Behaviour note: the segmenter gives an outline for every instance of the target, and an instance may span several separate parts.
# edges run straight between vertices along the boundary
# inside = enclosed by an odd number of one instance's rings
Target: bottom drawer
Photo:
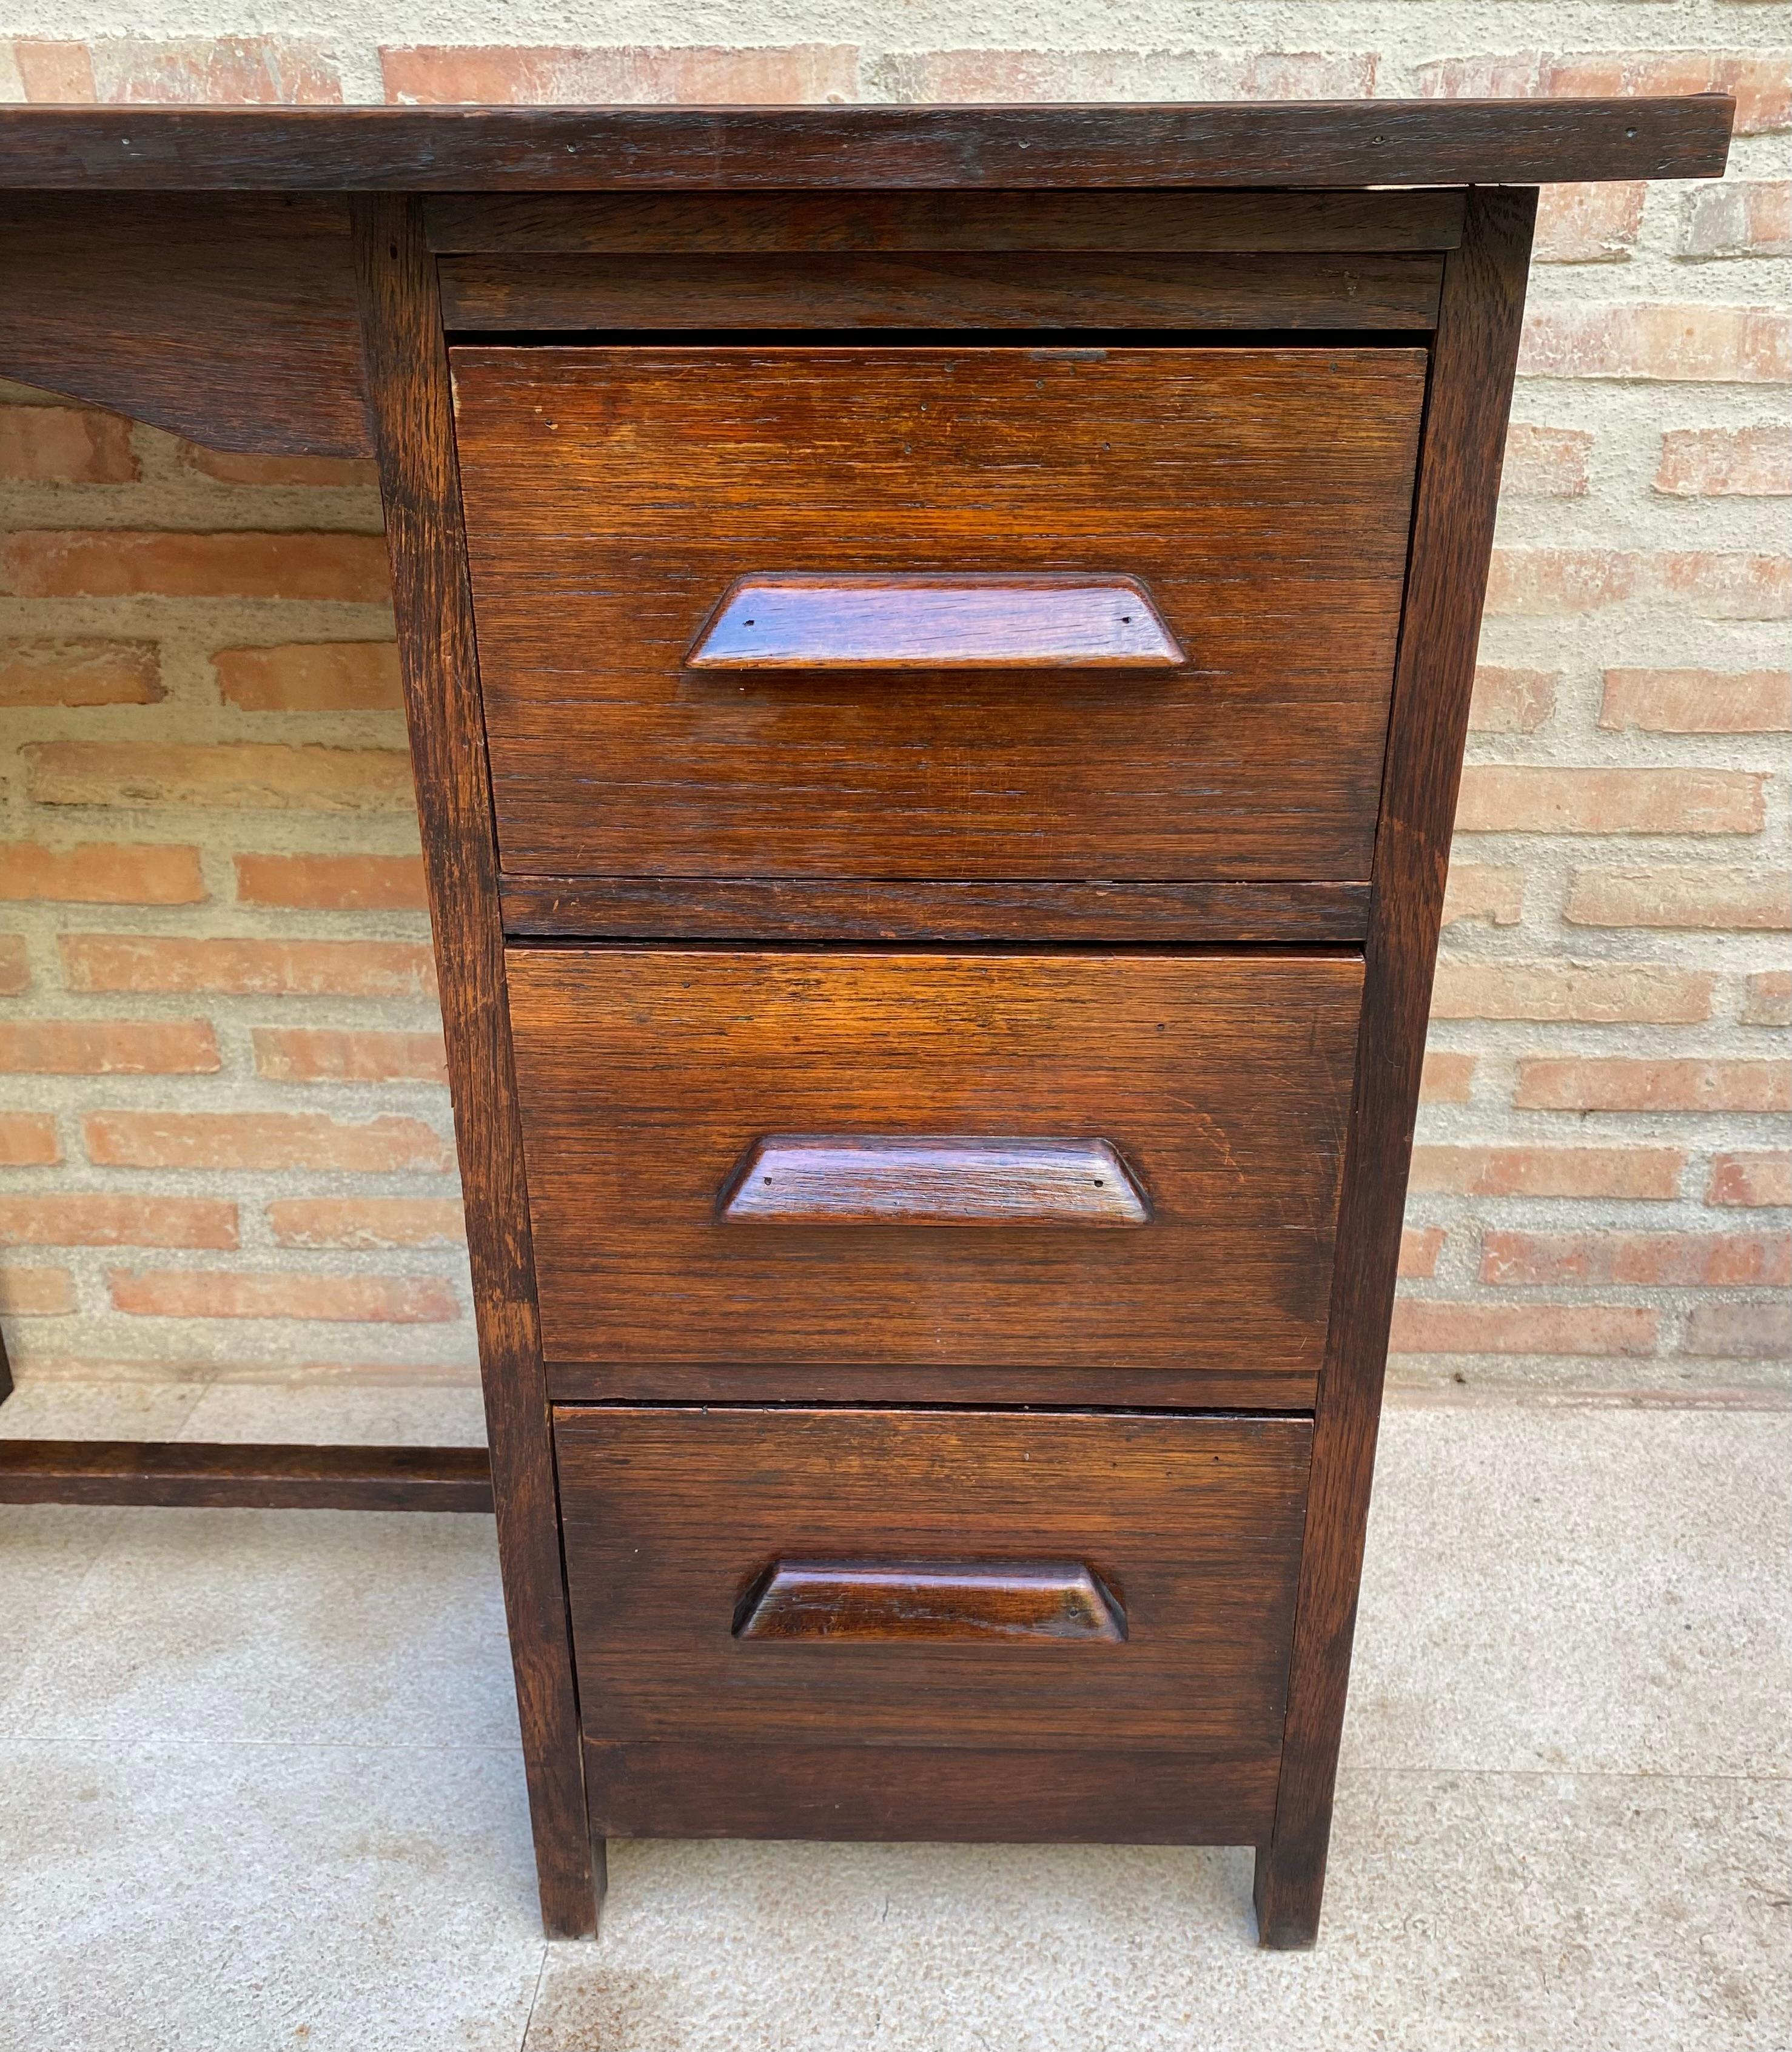
[[[588,1407],[555,1412],[560,1494],[593,1827],[601,1835],[1253,1842],[1266,1836],[1274,1799],[1312,1429],[1305,1418],[757,1408]]]

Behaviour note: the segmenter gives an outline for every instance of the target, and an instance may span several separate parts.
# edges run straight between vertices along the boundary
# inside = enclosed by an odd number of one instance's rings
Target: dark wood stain
[[[1104,1139],[855,1134],[769,1135],[755,1141],[718,1196],[717,1216],[722,1224],[902,1224],[991,1227],[1058,1224],[1082,1228],[1135,1228],[1149,1222],[1150,1208],[1117,1151]]]
[[[755,1583],[737,1608],[735,1638],[839,1642],[983,1643],[1035,1639],[1119,1643],[1127,1638],[1124,1609],[1087,1564],[1074,1561],[843,1559],[815,1560],[778,1558]]]
[[[1147,589],[1136,578],[1033,575],[779,575],[742,578],[729,589],[684,660],[688,670],[763,671],[1113,668],[1130,670],[1174,668],[1187,662],[1186,654],[1165,627]]]
[[[426,230],[432,249],[448,253],[855,253],[874,250],[1035,250],[1385,253],[1452,249],[1460,241],[1464,194],[1445,189],[1402,192],[1061,192],[1045,207],[1029,192],[710,193],[691,194],[454,195],[425,202]]]
[[[1407,349],[639,348],[456,349],[457,417],[495,803],[505,870],[545,875],[1356,881],[1368,875],[1399,612],[1426,355]],[[1081,670],[753,676],[688,671],[683,660],[710,613],[738,577],[795,572],[862,574],[1052,573],[1142,578],[1189,662],[1152,675]]]
[[[440,260],[444,315],[456,331],[853,327],[1430,329],[1435,319],[1442,260],[1436,254],[1130,254],[949,252],[812,256],[635,256],[624,265],[605,256],[449,256]]]
[[[455,192],[696,190],[1414,186],[1720,177],[1725,165],[1735,102],[1722,94],[1674,97],[1157,104],[730,108],[0,108],[0,188]]]
[[[887,1818],[894,1836],[964,1836],[950,1811],[965,1784],[984,1836],[1034,1838],[1044,1821],[1078,1836],[1197,1838],[1241,1807],[1266,1823],[1265,1764],[1274,1760],[1311,1433],[1305,1420],[910,1412],[646,1408],[556,1412],[556,1441],[595,1815],[612,1829],[714,1835],[787,1817],[801,1835],[817,1835],[819,1792],[862,1810],[873,1748],[904,1748],[912,1765]],[[778,1558],[847,1559],[1070,1560],[1088,1569],[1125,1608],[1125,1641],[1094,1644],[1050,1637],[753,1639],[734,1633],[738,1611]],[[1117,1762],[1134,1755],[1180,1757],[1181,1793],[1163,1819],[1146,1815]],[[1078,1796],[1055,1799],[1002,1768],[1043,1755],[1085,1764],[1069,1778]],[[668,1748],[693,1777],[682,1793],[658,1763]],[[792,1767],[814,1768],[816,1794],[794,1794]]]
[[[1356,1027],[1361,964],[1348,956],[1058,956],[511,948],[508,977],[546,1351],[554,1362],[970,1365],[1084,1369],[1083,1400],[1097,1403],[1109,1366],[1311,1376],[1322,1357],[1340,1148]],[[753,1141],[773,1132],[1104,1138],[1118,1151],[1150,1204],[1145,1228],[718,1223],[714,1200]]]
[[[582,1936],[595,1929],[594,1867],[584,1796],[552,1456],[507,1005],[493,832],[444,346],[432,260],[423,245],[420,208],[413,200],[365,198],[354,203],[356,268],[362,300],[370,401],[393,573],[394,602],[452,1092],[503,1568],[545,1923],[551,1935]]]
[[[482,1448],[24,1439],[0,1439],[0,1502],[233,1508],[488,1513],[494,1508],[490,1463]]]
[[[1373,903],[1328,1350],[1321,1388],[1283,1764],[1274,1832],[1258,1855],[1256,1888],[1261,1937],[1272,1947],[1310,1946],[1317,1936],[1406,1190],[1433,975],[1536,199],[1534,191],[1482,190],[1472,194],[1463,244],[1449,259],[1421,470],[1387,777],[1377,838]]]
[[[1367,932],[1367,883],[1139,883],[1011,881],[618,877],[501,877],[499,885],[506,931],[518,937],[687,939],[1098,942],[1158,945],[1277,943],[1360,945]]]
[[[371,454],[346,215],[341,198],[222,194],[147,198],[111,194],[9,197],[0,207],[0,374],[107,407],[218,448],[353,457]],[[0,118],[0,184],[6,182],[6,123]]]

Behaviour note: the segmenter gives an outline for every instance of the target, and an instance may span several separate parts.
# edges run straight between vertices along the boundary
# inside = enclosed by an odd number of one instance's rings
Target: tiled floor
[[[490,1521],[452,1517],[0,1509],[0,2048],[13,2052],[1336,2052],[1496,2047],[1515,2052],[1782,2052],[1791,2041],[1786,1586],[1792,1422],[1784,1413],[1514,1408],[1392,1409],[1387,1421],[1324,1936],[1313,1955],[1262,1955],[1251,1944],[1247,1854],[1151,1850],[639,1844],[614,1848],[605,1934],[595,1945],[546,1947],[539,1940]],[[477,1403],[461,1392],[142,1389],[99,1392],[27,1386],[0,1414],[6,1433],[454,1439],[478,1436]]]

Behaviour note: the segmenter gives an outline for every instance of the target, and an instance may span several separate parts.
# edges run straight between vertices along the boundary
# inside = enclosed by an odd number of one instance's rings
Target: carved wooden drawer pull
[[[1148,1201],[1115,1149],[1106,1141],[992,1137],[772,1134],[757,1140],[720,1192],[718,1212],[723,1223],[1004,1226],[1058,1224],[1088,1227],[1142,1227],[1151,1218]]]
[[[733,1633],[738,1639],[967,1641],[992,1639],[1124,1641],[1127,1635],[1124,1609],[1091,1567],[1074,1561],[947,1561],[780,1559],[757,1579],[738,1608]]]
[[[845,668],[1172,668],[1187,660],[1141,582],[1128,577],[899,574],[871,576],[796,574],[741,578],[729,589],[686,660],[691,668],[812,670]]]

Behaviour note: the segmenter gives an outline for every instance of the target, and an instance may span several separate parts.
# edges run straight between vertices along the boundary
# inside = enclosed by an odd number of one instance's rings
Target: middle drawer
[[[507,969],[545,1353],[550,1362],[1087,1369],[1092,1402],[1104,1372],[1172,1369],[1283,1384],[1288,1408],[1309,1403],[1323,1352],[1363,967],[1345,955],[1068,955],[515,947]]]

